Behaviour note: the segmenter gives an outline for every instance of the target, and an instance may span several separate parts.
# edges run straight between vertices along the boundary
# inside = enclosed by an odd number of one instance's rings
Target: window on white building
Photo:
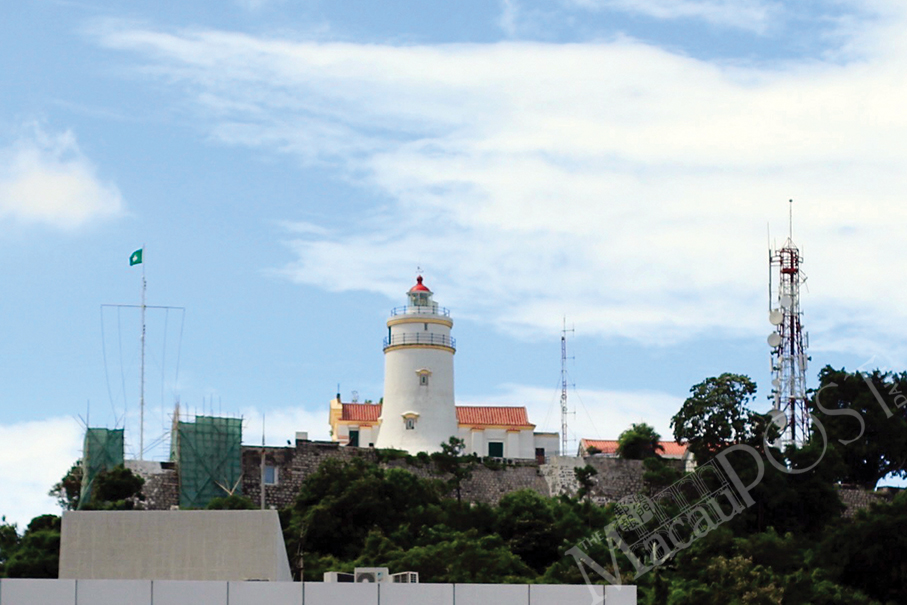
[[[428,380],[429,378],[427,374],[420,374],[419,379],[420,386],[428,386]]]
[[[405,418],[405,429],[408,430],[414,430],[415,428],[415,419],[413,418]]]

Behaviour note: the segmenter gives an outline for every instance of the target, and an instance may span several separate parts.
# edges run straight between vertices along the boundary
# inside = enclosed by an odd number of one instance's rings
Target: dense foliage
[[[664,447],[660,444],[661,437],[652,426],[644,423],[633,423],[630,428],[621,433],[618,439],[617,454],[622,458],[640,460],[659,456],[659,452],[664,452]]]
[[[350,571],[357,566],[386,566],[394,570],[418,571],[425,580],[440,582],[529,582],[545,577],[550,581],[570,581],[576,572],[576,565],[563,565],[563,552],[585,537],[592,528],[603,528],[610,518],[608,510],[575,499],[543,497],[529,490],[506,494],[497,507],[457,501],[446,496],[451,487],[446,481],[419,478],[404,469],[386,469],[358,457],[347,462],[329,459],[305,481],[294,508],[283,512],[286,542],[292,562],[302,557],[306,580],[320,580],[324,571]]]

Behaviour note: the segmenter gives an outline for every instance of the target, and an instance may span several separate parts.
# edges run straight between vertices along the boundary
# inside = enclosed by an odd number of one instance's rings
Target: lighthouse
[[[393,309],[387,323],[388,334],[384,341],[385,365],[384,398],[376,447],[401,449],[411,452],[440,452],[441,443],[458,434],[458,424],[454,396],[454,376],[453,365],[456,342],[450,335],[453,324],[449,311],[434,302],[432,293],[419,276],[415,285],[407,292],[408,302],[406,306]]]

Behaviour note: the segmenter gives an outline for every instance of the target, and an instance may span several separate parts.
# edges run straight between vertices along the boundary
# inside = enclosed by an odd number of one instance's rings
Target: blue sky
[[[146,443],[163,437],[176,396],[186,409],[245,416],[247,442],[258,441],[265,412],[268,442],[281,444],[299,430],[327,438],[326,404],[336,391],[377,400],[382,393],[384,321],[423,267],[426,282],[455,317],[457,392],[459,402],[526,404],[539,429],[557,429],[560,321],[573,325],[570,370],[576,389],[575,437],[613,438],[632,422],[650,421],[667,437],[669,420],[693,384],[723,371],[747,373],[760,383],[759,407],[768,408],[767,224],[777,240],[786,232],[787,199],[795,198],[795,232],[810,280],[803,304],[813,357],[811,377],[826,363],[855,369],[872,357],[895,369],[905,367],[904,258],[907,54],[902,35],[907,13],[899,1],[572,0],[483,2],[238,0],[153,6],[89,1],[13,3],[0,24],[0,436],[0,513],[20,523],[55,506],[44,494],[80,453],[80,415],[101,426],[126,425],[129,452],[137,451],[138,319],[135,311],[100,310],[101,303],[139,303],[141,272],[127,257],[144,243],[149,304],[186,307],[185,324],[178,313],[148,312]]]

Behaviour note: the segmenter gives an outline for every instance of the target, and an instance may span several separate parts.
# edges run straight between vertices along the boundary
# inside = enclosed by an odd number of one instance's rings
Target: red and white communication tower
[[[776,329],[768,336],[768,343],[772,350],[771,356],[773,409],[771,415],[780,420],[783,413],[786,424],[781,437],[782,444],[803,445],[809,438],[811,424],[806,382],[808,357],[806,352],[808,345],[808,334],[803,331],[800,298],[800,286],[807,280],[800,268],[803,259],[792,238],[792,199],[791,203],[789,236],[781,249],[769,249],[770,272],[769,283],[769,321]],[[777,272],[778,278],[777,287],[773,287],[773,275]]]

